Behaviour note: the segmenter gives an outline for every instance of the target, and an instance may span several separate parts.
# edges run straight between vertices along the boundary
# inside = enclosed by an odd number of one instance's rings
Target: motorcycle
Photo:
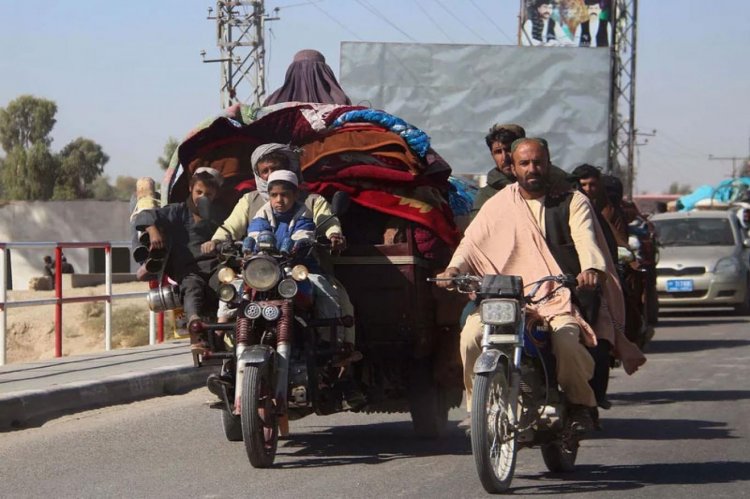
[[[325,244],[312,241],[293,245],[291,240],[275,241],[272,232],[261,232],[256,239],[248,237],[241,242],[229,242],[219,247],[219,260],[223,262],[217,274],[220,284],[217,291],[220,299],[237,312],[236,322],[226,324],[197,322],[190,325],[193,332],[205,335],[208,348],[196,360],[197,365],[221,361],[220,373],[208,376],[207,386],[221,401],[213,406],[222,410],[222,422],[225,435],[229,441],[243,441],[252,467],[265,468],[274,463],[279,436],[287,422],[313,413],[325,414],[354,409],[345,396],[352,388],[350,364],[359,360],[358,352],[343,351],[337,332],[340,327],[350,327],[353,322],[353,317],[313,318],[311,294],[301,291],[308,282],[309,271],[304,262],[314,247],[321,248]],[[231,351],[224,351],[223,339],[215,332],[225,332],[232,346]]]
[[[545,465],[551,472],[569,472],[574,469],[580,438],[568,429],[564,394],[559,390],[556,378],[555,360],[552,354],[549,326],[527,315],[526,306],[542,301],[563,286],[573,288],[576,284],[575,277],[566,275],[548,276],[530,284],[532,291],[525,296],[523,281],[519,276],[493,275],[483,276],[462,275],[450,278],[429,278],[431,282],[448,280],[461,293],[475,293],[483,326],[482,351],[474,366],[474,387],[471,411],[471,444],[478,475],[485,490],[491,494],[507,491],[512,481],[518,451],[524,447],[540,446]],[[534,297],[545,282],[553,282],[558,285],[546,296],[539,298]]]

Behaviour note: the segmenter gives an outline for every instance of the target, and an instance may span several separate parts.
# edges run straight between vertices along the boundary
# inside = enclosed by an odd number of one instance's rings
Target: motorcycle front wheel
[[[242,436],[250,463],[254,468],[266,468],[271,466],[274,462],[278,441],[278,425],[276,409],[273,397],[274,393],[271,374],[271,367],[268,363],[260,366],[246,365],[244,374],[242,390],[241,411]]]
[[[513,477],[517,454],[516,435],[512,428],[513,420],[511,409],[509,384],[505,372],[498,371],[491,373],[483,373],[475,375],[471,414],[471,437],[472,449],[479,478],[485,490],[490,493],[498,493],[506,491],[510,486]]]

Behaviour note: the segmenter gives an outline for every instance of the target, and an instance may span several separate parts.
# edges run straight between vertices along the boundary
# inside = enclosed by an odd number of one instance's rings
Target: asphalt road
[[[167,397],[78,414],[48,422],[45,426],[0,435],[0,497],[279,497],[485,497],[476,475],[468,441],[454,425],[464,414],[454,410],[449,435],[437,442],[415,440],[407,415],[340,415],[308,418],[292,423],[293,439],[281,445],[274,469],[256,470],[249,466],[243,444],[224,441],[217,411],[207,408],[211,396],[204,388],[181,396]],[[548,474],[537,449],[522,449],[511,492],[514,496],[629,497],[745,497],[750,486],[750,318],[705,313],[664,317],[648,352],[649,362],[632,378],[616,371],[609,390],[614,409],[603,413],[604,430],[582,444],[576,472],[569,474]]]

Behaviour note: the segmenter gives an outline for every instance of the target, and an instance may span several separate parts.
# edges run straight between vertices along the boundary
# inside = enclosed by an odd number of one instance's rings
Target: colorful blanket
[[[203,128],[195,131],[177,148],[179,162],[169,183],[168,202],[181,201],[187,197],[189,174],[202,165],[220,170],[227,180],[220,196],[234,199],[249,188],[252,175],[250,156],[257,146],[269,142],[288,143],[303,148],[301,164],[307,187],[313,192],[328,196],[339,190],[349,193],[353,202],[374,210],[415,222],[434,234],[452,249],[458,244],[458,234],[448,200],[450,167],[429,146],[429,137],[421,131],[384,112],[362,113],[362,107],[303,103],[283,103],[259,109],[235,107]],[[379,124],[363,123],[368,117]]]

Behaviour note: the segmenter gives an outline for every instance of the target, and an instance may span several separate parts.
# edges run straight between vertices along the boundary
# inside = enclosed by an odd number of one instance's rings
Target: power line
[[[319,2],[323,0],[313,0],[309,1],[297,3],[279,6],[276,7],[276,9],[285,9],[303,6],[310,5],[311,5]]]
[[[668,134],[667,134],[660,130],[660,135],[677,146],[681,148],[694,154],[699,155],[706,156],[705,152],[698,151],[698,150],[688,146],[686,146],[675,139]]]
[[[485,43],[489,44],[490,42],[483,37],[470,26],[452,12],[443,4],[441,0],[433,0],[452,17],[473,34]]]
[[[403,30],[381,13],[373,6],[366,0],[357,0],[357,2],[363,7],[398,31],[408,39],[414,42],[418,41],[410,35],[410,34]]]
[[[474,0],[470,0],[471,4],[478,10],[483,17],[487,20],[504,36],[509,40],[511,44],[515,45],[516,44],[514,40],[495,22],[493,18],[484,11]]]
[[[436,21],[429,13],[419,1],[420,0],[415,0],[416,4],[419,8],[432,23],[451,43],[455,43],[455,42],[446,31],[444,31],[440,25]]]
[[[332,21],[353,36],[360,41],[364,41],[357,33],[352,30],[347,26],[334,17],[316,3],[310,2],[311,5],[317,9]]]

